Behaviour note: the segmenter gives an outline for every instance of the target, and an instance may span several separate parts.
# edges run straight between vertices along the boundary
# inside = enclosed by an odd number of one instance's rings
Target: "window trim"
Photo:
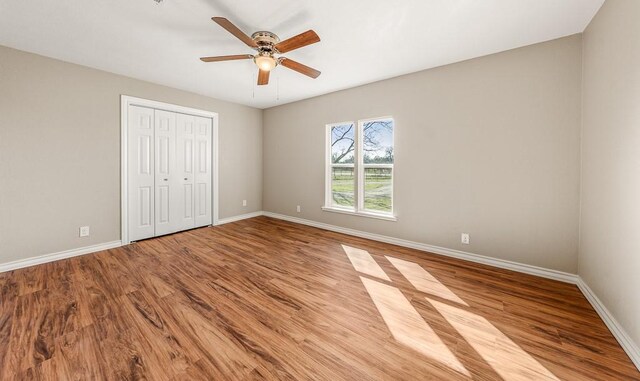
[[[342,214],[371,218],[390,221],[397,221],[397,216],[392,214],[386,213],[379,213],[368,211],[361,211],[357,212],[352,209],[348,208],[344,208],[333,206],[323,206],[321,209],[324,211]]]
[[[358,216],[380,219],[390,221],[397,221],[394,205],[395,162],[395,140],[396,126],[395,119],[391,116],[382,116],[380,117],[368,118],[355,121],[348,121],[326,124],[325,127],[325,198],[324,205],[321,209],[325,211]],[[332,167],[339,166],[351,167],[351,165],[335,165],[332,162],[332,149],[331,145],[332,133],[332,128],[337,126],[351,124],[355,127],[354,138],[356,142],[356,146],[354,152],[354,163],[353,165],[355,177],[354,192],[355,204],[353,208],[334,205],[332,195]],[[363,142],[362,132],[365,123],[379,120],[391,120],[393,123],[392,144],[394,151],[394,164],[365,164],[363,158]],[[364,209],[364,172],[366,168],[392,168],[391,189],[391,212],[380,212]]]

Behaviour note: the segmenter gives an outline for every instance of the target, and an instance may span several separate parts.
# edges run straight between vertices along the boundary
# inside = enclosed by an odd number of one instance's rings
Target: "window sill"
[[[356,211],[345,209],[333,207],[329,207],[323,206],[322,209],[324,211],[330,212],[350,215],[378,219],[389,221],[397,221],[397,217],[393,215],[389,214],[384,214],[372,212],[360,211]]]

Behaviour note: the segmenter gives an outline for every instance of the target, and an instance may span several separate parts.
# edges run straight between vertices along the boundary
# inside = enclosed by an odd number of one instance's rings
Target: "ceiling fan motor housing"
[[[257,49],[260,55],[272,55],[279,52],[275,49],[275,45],[280,41],[279,37],[275,34],[271,32],[265,31],[259,31],[252,34],[251,38],[255,41],[258,47]]]

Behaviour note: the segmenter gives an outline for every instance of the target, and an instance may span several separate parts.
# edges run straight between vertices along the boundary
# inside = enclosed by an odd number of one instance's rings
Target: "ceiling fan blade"
[[[200,58],[201,61],[206,62],[213,62],[226,61],[235,60],[248,59],[253,58],[253,56],[249,54],[244,54],[240,55],[234,55],[222,56],[204,57]]]
[[[319,42],[320,40],[319,36],[313,30],[309,30],[305,32],[290,38],[279,43],[274,46],[280,53],[285,53],[305,46]]]
[[[257,85],[267,85],[269,81],[270,71],[263,70],[259,70],[258,79]]]
[[[227,19],[222,17],[213,17],[212,20],[225,29],[233,35],[239,39],[247,45],[253,48],[257,48],[257,45],[253,39],[247,35]]]
[[[281,58],[280,63],[281,65],[305,75],[315,79],[322,73],[317,70],[287,58]]]

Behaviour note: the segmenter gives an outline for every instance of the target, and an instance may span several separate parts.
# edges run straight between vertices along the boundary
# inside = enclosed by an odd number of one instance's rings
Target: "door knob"
[[[164,178],[163,181],[168,181],[168,179],[166,178]]]
[[[185,177],[184,180],[188,180],[189,179]]]

